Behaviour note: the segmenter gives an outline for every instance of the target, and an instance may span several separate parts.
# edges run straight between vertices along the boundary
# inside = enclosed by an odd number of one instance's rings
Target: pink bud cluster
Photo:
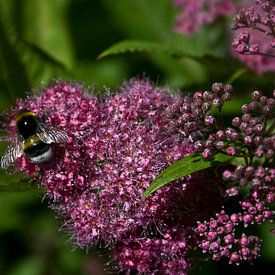
[[[187,34],[191,35],[198,31],[200,27],[211,23],[219,16],[227,16],[233,13],[234,9],[233,0],[224,1],[220,0],[199,0],[195,1],[185,0],[174,0],[176,6],[178,6],[181,10],[181,12],[177,19],[176,30]]]
[[[202,249],[203,253],[207,253],[211,255],[213,260],[217,261],[224,257],[228,258],[229,263],[239,264],[241,260],[249,261],[253,260],[259,256],[261,240],[256,236],[248,236],[243,233],[239,238],[237,237],[236,228],[238,224],[242,221],[246,219],[242,214],[231,214],[230,216],[223,211],[216,214],[216,217],[202,223],[198,223],[196,230],[199,236],[200,241],[199,246]]]
[[[268,162],[272,162],[272,158],[274,157],[274,137],[272,133],[273,129],[274,128],[266,126],[270,121],[273,126],[275,102],[274,94],[271,98],[262,95],[260,91],[254,91],[251,96],[253,100],[251,103],[245,104],[241,107],[243,114],[241,117],[235,117],[232,121],[232,127],[226,127],[222,128],[216,118],[213,117],[212,122],[213,120],[212,126],[217,128],[217,132],[212,131],[208,137],[204,142],[200,141],[200,145],[197,149],[204,148],[203,155],[207,158],[219,151],[223,151],[231,156],[247,157],[251,158],[256,157],[260,158],[265,157]],[[205,92],[204,96],[205,100],[209,98],[208,93],[210,92]]]
[[[233,31],[239,36],[233,40],[232,45],[238,54],[238,58],[248,65],[252,69],[256,71],[256,73],[261,74],[270,71],[275,71],[275,4],[273,0],[255,0],[253,5],[247,1],[247,5],[238,12],[234,19],[234,23],[232,26]]]
[[[263,96],[259,91],[254,91],[252,94],[253,101],[251,103],[242,105],[243,116],[233,118],[232,124],[235,128],[230,128],[230,135],[228,135],[226,145],[223,149],[226,150],[227,154],[234,156],[241,156],[246,159],[246,165],[237,165],[233,171],[227,170],[224,171],[223,176],[225,181],[230,183],[230,188],[226,191],[228,196],[237,196],[245,186],[250,188],[251,199],[258,201],[266,201],[271,203],[274,196],[275,188],[273,184],[275,177],[275,170],[273,166],[275,149],[273,129],[274,123],[275,98]],[[260,158],[262,162],[255,165]],[[267,125],[271,122],[271,126]]]
[[[62,219],[63,227],[70,232],[76,245],[85,248],[98,244],[107,246],[120,271],[156,274],[187,274],[195,260],[193,251],[199,249],[215,260],[227,256],[229,262],[238,263],[242,260],[252,260],[259,255],[260,240],[255,236],[237,235],[236,231],[253,223],[260,223],[272,220],[273,213],[265,203],[274,201],[274,190],[272,184],[274,173],[268,162],[252,171],[245,167],[240,173],[240,178],[231,178],[237,173],[230,166],[223,174],[224,179],[230,186],[222,183],[222,176],[212,170],[205,170],[173,182],[157,191],[150,197],[143,199],[143,193],[155,177],[167,166],[177,160],[195,151],[201,151],[207,159],[215,152],[226,151],[231,147],[238,151],[231,143],[244,135],[237,129],[221,130],[217,119],[209,113],[213,107],[220,111],[224,103],[230,99],[232,87],[219,83],[213,84],[212,91],[196,92],[193,96],[173,97],[166,91],[156,88],[149,80],[134,79],[122,86],[118,93],[99,98],[87,93],[81,85],[62,82],[58,82],[43,90],[40,95],[34,95],[25,100],[19,100],[7,117],[12,121],[6,125],[12,139],[15,134],[13,119],[20,109],[28,109],[45,118],[45,123],[65,130],[69,136],[67,144],[54,144],[55,157],[49,162],[38,165],[33,163],[24,155],[17,160],[18,168],[46,188],[52,207]],[[253,96],[257,102],[257,111],[262,110],[261,115],[251,117],[250,121],[256,120],[256,132],[264,138],[257,143],[258,148],[261,144],[264,154],[270,155],[273,148],[270,142],[263,142],[268,136],[267,129],[260,130],[259,124],[264,125],[264,121],[272,115],[274,102],[254,92]],[[240,212],[227,214],[224,209],[233,201],[227,201],[233,196],[239,195]],[[240,196],[241,183],[252,189],[246,197]],[[253,185],[251,179],[257,179],[261,173],[260,184]],[[252,106],[243,107],[246,116],[251,110]],[[255,145],[251,145],[249,153],[257,151]],[[231,194],[230,188],[236,188],[236,194]],[[249,134],[254,141],[254,132]],[[212,152],[207,156],[206,151]]]
[[[274,137],[274,122],[275,100],[275,92],[271,98],[262,95],[260,91],[254,91],[251,96],[253,101],[242,106],[243,115],[240,117],[234,117],[232,123],[233,127],[224,128],[218,125],[218,120],[215,120],[211,127],[216,126],[217,131],[212,131],[207,139],[197,141],[201,146],[197,148],[202,150],[202,154],[207,160],[218,152],[222,152],[230,156],[241,157],[246,164],[241,164],[230,167],[223,172],[223,178],[227,187],[224,195],[230,200],[231,197],[237,197],[241,207],[240,211],[229,215],[222,211],[208,221],[199,222],[195,232],[199,232],[200,246],[204,253],[210,254],[214,260],[218,260],[224,257],[228,258],[229,262],[239,264],[241,260],[252,260],[259,256],[260,248],[260,241],[258,237],[245,235],[237,236],[236,229],[241,222],[245,228],[255,223],[260,224],[266,221],[274,221],[274,212],[270,205],[275,202],[275,188],[274,184],[275,180],[274,157],[275,148]],[[246,192],[246,197],[242,194]]]

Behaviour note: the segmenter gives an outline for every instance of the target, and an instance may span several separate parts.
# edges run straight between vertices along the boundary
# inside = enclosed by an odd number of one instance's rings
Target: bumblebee
[[[34,163],[41,163],[47,161],[51,159],[53,155],[52,143],[63,143],[67,141],[68,137],[67,133],[61,130],[47,125],[43,123],[39,117],[33,112],[28,110],[24,110],[17,114],[15,118],[15,123],[16,127],[17,135],[14,141],[8,146],[1,159],[1,166],[4,170],[14,163],[17,158],[24,154]]]

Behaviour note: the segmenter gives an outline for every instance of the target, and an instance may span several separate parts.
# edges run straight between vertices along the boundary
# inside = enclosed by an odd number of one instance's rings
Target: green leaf
[[[71,79],[71,73],[69,70],[72,65],[74,57],[66,20],[67,9],[70,2],[69,0],[47,1],[38,0],[38,1],[23,0],[20,7],[17,0],[8,1],[8,5],[0,0],[1,27],[5,34],[10,46],[4,49],[4,54],[8,50],[12,49],[14,53],[13,56],[17,56],[25,74],[19,73],[13,74],[13,81],[16,77],[15,85],[18,81],[17,78],[25,75],[29,82],[28,89],[18,83],[20,93],[12,89],[12,97],[25,97],[26,91],[30,92],[30,88],[47,82],[53,78],[66,78],[67,76]],[[6,73],[7,69],[0,62],[0,70]],[[8,84],[5,83],[4,89],[7,90]]]
[[[141,52],[166,53],[171,56],[176,58],[180,58],[187,57],[199,60],[205,57],[212,56],[218,58],[220,57],[210,54],[208,50],[202,48],[194,42],[195,41],[191,38],[179,41],[171,41],[168,43],[162,43],[154,42],[143,40],[125,40],[113,45],[100,54],[97,59],[100,59],[109,56],[120,54],[137,52]]]
[[[18,44],[18,48],[22,54],[22,60],[27,70],[28,74],[33,86],[41,85],[41,83],[47,83],[49,79],[56,78],[63,78],[70,73],[69,72],[63,63],[60,62],[47,52],[28,41],[21,40]]]
[[[2,74],[8,89],[10,101],[14,102],[17,95],[22,95],[22,92],[30,91],[31,87],[29,80],[26,73],[25,68],[23,64],[19,55],[13,45],[9,40],[7,35],[0,21],[0,59]]]
[[[34,44],[30,43],[32,42],[24,41],[23,39],[22,43],[22,47],[25,47],[24,50],[27,51],[27,47],[33,57],[34,60],[36,56],[38,58],[42,61],[40,62],[46,62],[46,63],[56,67],[57,68],[64,70],[66,70],[66,69],[65,65],[58,60],[56,59],[45,51]]]
[[[165,46],[155,42],[146,41],[138,40],[126,40],[113,45],[98,56],[98,59],[113,55],[122,54],[129,52],[131,53],[136,52],[144,52],[155,51],[160,52],[167,51],[167,49]]]
[[[23,0],[22,10],[21,12],[23,29],[22,30],[22,35],[24,39],[34,45],[49,56],[61,63],[67,67],[71,67],[73,63],[73,53],[72,40],[70,36],[67,19],[67,14],[70,3],[70,0],[46,0],[48,1],[40,0],[33,1],[31,0]]]
[[[211,161],[207,161],[203,159],[201,155],[197,153],[195,153],[188,156],[177,161],[168,167],[164,170],[155,178],[147,189],[144,193],[144,197],[147,197],[153,193],[160,188],[173,181],[196,172],[228,162],[234,158],[227,155],[220,153],[216,154]]]
[[[27,192],[36,191],[41,192],[42,189],[38,189],[36,186],[34,186],[29,183],[29,179],[30,178],[25,175],[21,174],[14,174],[10,175],[4,171],[0,171],[0,192]]]

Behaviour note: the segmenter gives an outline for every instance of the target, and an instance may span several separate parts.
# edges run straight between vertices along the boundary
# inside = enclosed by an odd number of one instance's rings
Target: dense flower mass
[[[275,71],[275,2],[272,0],[257,0],[253,1],[246,1],[244,6],[234,18],[234,23],[232,27],[234,34],[238,36],[233,40],[232,45],[236,52],[239,59],[245,63],[250,68],[259,74]]]
[[[174,0],[175,4],[181,9],[181,13],[179,15],[177,21],[176,30],[190,35],[196,32],[201,27],[207,24],[211,23],[219,16],[226,16],[232,14],[234,10],[233,0],[226,0],[228,1],[219,0]]]
[[[214,84],[211,91],[196,92],[193,97],[173,97],[166,91],[157,88],[147,80],[134,79],[123,85],[119,93],[100,98],[85,92],[81,85],[58,82],[46,89],[38,96],[31,96],[27,101],[19,100],[9,115],[11,122],[6,125],[12,139],[15,134],[13,119],[20,109],[28,109],[45,118],[45,123],[65,130],[69,136],[67,144],[54,144],[55,157],[49,163],[34,164],[24,155],[16,160],[21,170],[46,187],[48,196],[52,199],[52,207],[62,218],[64,227],[72,234],[72,239],[82,248],[97,244],[104,244],[110,249],[112,257],[117,263],[119,270],[143,272],[151,274],[186,274],[194,262],[194,251],[199,250],[215,260],[226,257],[230,263],[238,263],[242,260],[252,260],[259,256],[260,240],[255,236],[247,236],[241,228],[252,223],[261,223],[266,220],[272,220],[272,212],[269,208],[267,202],[274,202],[274,169],[270,168],[274,145],[270,129],[259,129],[274,112],[274,98],[265,98],[258,92],[252,93],[256,101],[243,107],[244,117],[234,119],[234,125],[247,134],[230,128],[224,131],[218,130],[216,119],[208,114],[211,108],[221,109],[225,101],[230,99],[232,89],[230,85]],[[158,190],[150,197],[143,199],[142,195],[153,179],[167,166],[177,160],[195,151],[202,151],[205,158],[211,158],[215,151],[247,153],[242,145],[241,152],[233,144],[234,139],[246,143],[251,162],[241,168],[227,167],[222,176],[221,171],[205,170],[178,180]],[[240,204],[237,212],[226,212],[227,204],[236,202],[231,200],[231,196],[237,197]],[[254,170],[252,169],[254,156],[266,156],[266,161]],[[244,186],[249,186],[250,190],[246,196],[241,195],[239,191]],[[257,110],[260,115],[252,117],[251,112]],[[223,178],[230,183],[230,187],[223,183]],[[238,226],[241,235],[236,234]]]

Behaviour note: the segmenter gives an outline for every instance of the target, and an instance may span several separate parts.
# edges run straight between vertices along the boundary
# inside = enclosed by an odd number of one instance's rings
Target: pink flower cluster
[[[233,0],[224,1],[222,0],[174,0],[175,4],[182,10],[178,17],[176,26],[176,30],[190,35],[196,32],[201,27],[207,24],[211,23],[219,16],[227,16],[233,13],[234,9]]]
[[[47,124],[63,128],[70,137],[66,144],[54,144],[55,157],[52,161],[38,165],[30,162],[24,155],[17,160],[17,164],[23,172],[29,175],[47,189],[47,193],[52,201],[52,207],[62,219],[63,227],[70,232],[74,243],[83,248],[101,243],[110,249],[112,257],[116,262],[119,270],[156,274],[187,274],[194,261],[194,251],[198,249],[217,260],[225,255],[231,262],[238,263],[242,260],[251,260],[259,255],[259,241],[256,237],[243,235],[238,236],[235,229],[241,220],[246,221],[245,215],[252,214],[252,220],[260,215],[259,211],[269,211],[263,204],[249,207],[243,205],[245,212],[228,215],[222,210],[227,189],[221,183],[223,178],[209,169],[183,178],[160,189],[148,198],[143,199],[142,195],[153,179],[168,165],[194,151],[193,138],[201,136],[203,127],[209,128],[207,118],[210,104],[203,103],[200,91],[192,97],[173,97],[166,91],[161,90],[146,80],[134,79],[122,86],[119,93],[102,98],[96,97],[86,92],[81,85],[62,82],[58,82],[43,90],[39,96],[32,96],[25,100],[19,100],[16,106],[8,116],[11,120],[20,109],[28,109],[44,117]],[[212,89],[227,100],[231,89],[228,85],[215,84]],[[11,135],[15,135],[13,122],[6,125]],[[263,220],[271,220],[270,215],[264,214]],[[251,207],[256,207],[254,213]]]
[[[275,3],[271,0],[256,0],[254,1],[246,1],[246,5],[238,12],[234,19],[234,23],[232,27],[234,34],[238,36],[232,41],[232,45],[236,52],[239,59],[258,74],[262,74],[268,72],[275,72]]]

